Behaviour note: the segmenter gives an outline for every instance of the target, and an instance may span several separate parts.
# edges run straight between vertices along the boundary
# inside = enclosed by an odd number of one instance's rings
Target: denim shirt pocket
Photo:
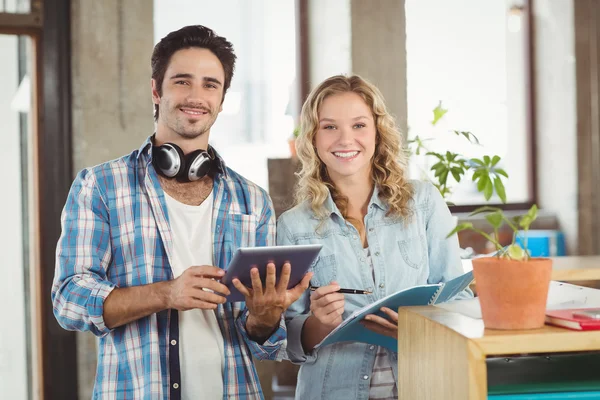
[[[311,280],[311,285],[319,287],[329,285],[331,281],[335,280],[337,273],[337,263],[334,253],[329,255],[319,256],[313,264],[310,269],[314,274]]]
[[[426,258],[426,246],[425,239],[424,235],[420,235],[415,237],[409,238],[405,240],[400,240],[398,243],[401,253],[405,263],[409,266],[415,269],[420,269],[423,265]]]

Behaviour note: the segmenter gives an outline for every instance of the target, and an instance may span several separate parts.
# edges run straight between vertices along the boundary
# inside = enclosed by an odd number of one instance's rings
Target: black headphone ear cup
[[[200,179],[207,175],[211,170],[213,161],[209,154],[203,150],[195,150],[185,156],[186,162],[186,171],[188,180],[193,181]]]
[[[186,169],[185,157],[181,148],[175,144],[171,143],[166,143],[160,146],[155,146],[153,150],[153,160],[155,166],[161,174],[169,178],[178,177],[185,173]]]

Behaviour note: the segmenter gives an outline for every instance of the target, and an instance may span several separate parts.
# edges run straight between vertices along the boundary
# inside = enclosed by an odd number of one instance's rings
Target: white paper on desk
[[[552,310],[576,308],[600,308],[600,290],[555,281],[551,281],[549,289],[547,304],[547,310]],[[481,319],[481,310],[478,297],[464,300],[456,300],[436,305],[435,306],[441,308],[468,316],[472,318]]]

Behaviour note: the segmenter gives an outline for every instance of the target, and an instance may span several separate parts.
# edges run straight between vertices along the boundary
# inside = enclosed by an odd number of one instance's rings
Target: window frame
[[[38,347],[37,359],[33,360],[34,387],[30,391],[32,399],[78,399],[77,376],[77,357],[75,332],[66,331],[60,327],[54,317],[50,294],[54,276],[55,250],[61,229],[60,216],[72,179],[71,110],[70,22],[70,0],[31,0],[29,13],[16,13],[0,12],[0,34],[29,36],[32,40],[34,63],[32,129],[34,133],[33,145],[33,202],[35,211],[33,224],[39,233],[32,244],[36,258],[31,260],[31,270],[36,277],[32,295],[32,318],[37,329],[34,338]]]

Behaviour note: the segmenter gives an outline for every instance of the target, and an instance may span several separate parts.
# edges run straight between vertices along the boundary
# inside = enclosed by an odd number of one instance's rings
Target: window
[[[28,0],[2,0],[0,3],[0,12],[21,14],[22,13],[29,13],[31,8],[30,1]]]
[[[531,155],[529,121],[530,117],[527,15],[523,3],[510,0],[456,0],[450,1],[428,0],[406,0],[408,110],[409,138],[415,136],[436,138],[428,143],[431,149],[444,152],[448,150],[458,152],[468,157],[498,154],[502,159],[500,165],[510,176],[505,182],[508,203],[528,203],[534,201],[531,177],[533,162]],[[469,177],[454,185],[453,195],[448,199],[458,206],[483,204],[485,200]],[[433,164],[422,155],[411,157],[411,176],[417,178]],[[432,111],[440,102],[448,112],[434,128],[431,124]],[[448,132],[454,130],[469,131],[479,139],[481,146],[471,145],[462,137]],[[491,202],[500,203],[499,199],[492,197]]]
[[[33,191],[31,175],[33,168],[32,142],[33,136],[31,120],[32,112],[32,87],[30,79],[33,65],[32,42],[28,36],[0,35],[0,52],[3,56],[3,61],[0,65],[0,81],[3,89],[0,93],[0,118],[3,122],[3,144],[0,153],[6,172],[3,179],[3,190],[5,194],[0,199],[1,209],[9,211],[4,213],[3,220],[5,229],[0,230],[0,252],[4,260],[0,264],[0,272],[3,278],[0,282],[0,303],[6,305],[4,320],[11,323],[3,324],[0,330],[0,392],[8,398],[28,399],[32,397],[34,364],[36,360],[35,319],[33,311],[36,307],[35,274],[35,243],[32,226],[35,220],[32,195]]]
[[[266,189],[268,185],[267,158],[289,157],[289,149],[287,141],[294,129],[295,103],[298,97],[296,86],[296,49],[295,4],[294,0],[271,1],[267,0],[223,0],[218,2],[209,0],[154,0],[155,43],[170,32],[187,25],[198,24],[207,26],[233,43],[237,57],[236,70],[221,113],[211,130],[210,141],[225,159],[227,165],[262,187]]]

